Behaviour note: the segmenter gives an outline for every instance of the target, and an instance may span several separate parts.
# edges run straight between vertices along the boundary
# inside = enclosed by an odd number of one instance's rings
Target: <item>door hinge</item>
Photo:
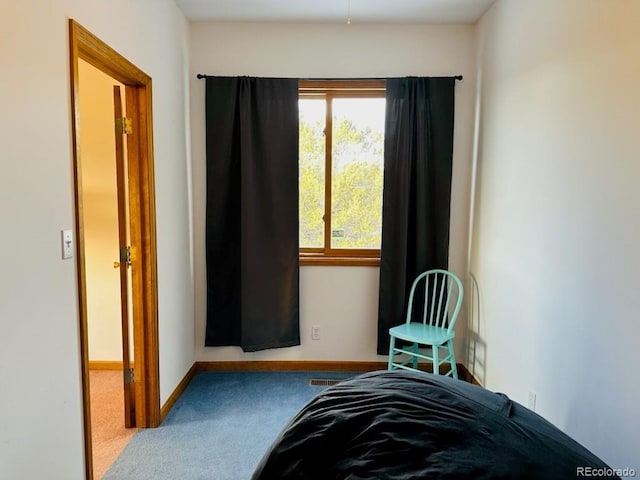
[[[116,118],[115,122],[116,124],[116,133],[121,134],[132,134],[133,131],[132,126],[132,119],[128,117],[122,117],[120,118]]]
[[[125,263],[129,266],[131,266],[132,256],[131,250],[131,246],[124,246],[120,247],[120,261],[121,263]]]
[[[134,372],[134,368],[128,368],[123,371],[124,375],[124,380],[125,384],[131,384],[135,382]]]

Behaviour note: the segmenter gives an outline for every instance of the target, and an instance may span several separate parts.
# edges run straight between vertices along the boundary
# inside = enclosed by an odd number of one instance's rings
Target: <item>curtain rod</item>
[[[386,78],[334,78],[330,79],[324,78],[305,78],[304,80],[324,81],[325,80],[386,80]],[[204,79],[209,75],[203,74],[196,74],[197,79]],[[452,77],[456,80],[463,80],[463,75],[456,75]]]

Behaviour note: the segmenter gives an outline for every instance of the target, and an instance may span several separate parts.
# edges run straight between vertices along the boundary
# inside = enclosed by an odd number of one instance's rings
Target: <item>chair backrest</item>
[[[450,332],[453,328],[461,307],[463,296],[463,285],[459,278],[452,272],[440,269],[432,269],[424,272],[417,276],[412,285],[410,292],[407,309],[407,323],[413,321],[448,329]],[[422,311],[417,307],[422,306]]]

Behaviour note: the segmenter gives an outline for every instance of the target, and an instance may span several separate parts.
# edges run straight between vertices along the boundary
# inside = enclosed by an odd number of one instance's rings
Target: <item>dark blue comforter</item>
[[[606,468],[607,464],[541,417],[505,396],[468,383],[441,376],[397,370],[366,373],[327,388],[307,404],[287,425],[266,453],[253,475],[253,480],[320,480],[501,479],[576,479],[579,467]]]

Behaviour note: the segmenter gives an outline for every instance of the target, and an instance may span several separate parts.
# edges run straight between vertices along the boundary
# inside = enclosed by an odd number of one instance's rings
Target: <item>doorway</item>
[[[127,117],[123,107],[122,84],[83,60],[78,59],[79,96],[81,127],[79,134],[79,155],[82,160],[80,191],[83,206],[82,213],[87,319],[92,448],[92,459],[94,478],[101,478],[135,433],[135,400],[131,373],[134,366],[132,336],[130,291],[131,269],[128,262],[120,261],[120,245],[130,245],[126,173],[127,164],[122,132],[115,127],[122,124],[116,120]]]
[[[119,126],[127,135],[115,135],[123,141],[115,146],[117,171],[117,222],[116,235],[120,234],[111,264],[120,272],[120,296],[116,302],[122,318],[121,330],[123,385],[126,421],[131,427],[157,427],[160,422],[157,310],[155,211],[153,167],[151,100],[151,78],[73,20],[69,20],[70,48],[73,150],[79,313],[85,448],[86,479],[93,479],[89,357],[89,294],[92,280],[88,273],[89,250],[87,249],[89,236],[94,234],[86,220],[88,211],[92,206],[87,202],[83,182],[88,180],[84,174],[89,162],[84,163],[80,146],[83,123],[80,113],[80,66],[83,61],[115,80],[116,86],[113,91],[115,115],[121,120]],[[132,344],[135,355],[135,369],[127,368],[129,317],[132,325]],[[126,111],[126,120],[119,110]]]

